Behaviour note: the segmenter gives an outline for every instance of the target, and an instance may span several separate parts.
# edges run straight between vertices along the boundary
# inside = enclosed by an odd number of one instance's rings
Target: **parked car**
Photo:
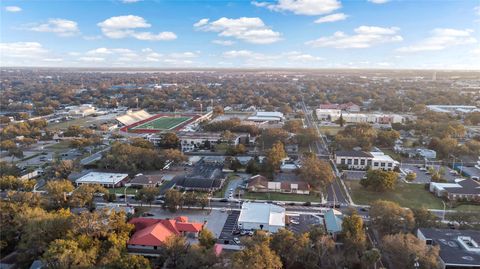
[[[241,242],[239,238],[235,237],[234,236],[233,240],[236,244],[240,244]]]

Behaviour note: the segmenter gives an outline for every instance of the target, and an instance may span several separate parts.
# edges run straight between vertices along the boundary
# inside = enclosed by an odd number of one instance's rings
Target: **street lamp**
[[[446,221],[445,220],[445,215],[446,207],[446,203],[442,200],[441,200],[443,204],[444,208],[443,206],[443,211],[442,222]]]

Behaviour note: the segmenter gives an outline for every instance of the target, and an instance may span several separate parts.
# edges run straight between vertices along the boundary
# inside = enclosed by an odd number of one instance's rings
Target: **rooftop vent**
[[[458,238],[458,242],[468,251],[476,252],[480,252],[480,247],[474,239],[469,236],[459,236]]]

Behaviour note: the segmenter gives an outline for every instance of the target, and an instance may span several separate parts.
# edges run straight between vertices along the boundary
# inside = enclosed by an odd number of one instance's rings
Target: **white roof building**
[[[99,184],[105,187],[116,187],[122,184],[123,181],[128,178],[128,174],[119,173],[115,173],[93,172],[89,172],[89,173],[79,178],[75,181],[77,185],[86,184]]]
[[[247,120],[257,122],[279,122],[284,120],[284,116],[283,113],[274,111],[272,112],[259,111],[255,113],[255,115],[248,117]]]
[[[273,204],[263,203],[249,203],[247,202],[242,204],[242,207],[238,221],[238,225],[240,229],[251,230],[263,230],[271,232],[276,232],[280,229],[285,227],[285,208]]]

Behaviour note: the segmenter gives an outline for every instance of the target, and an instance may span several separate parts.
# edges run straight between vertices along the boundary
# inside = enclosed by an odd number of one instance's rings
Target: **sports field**
[[[185,122],[193,118],[191,117],[173,117],[163,116],[165,117],[160,117],[131,128],[133,130],[168,130],[172,129]]]

